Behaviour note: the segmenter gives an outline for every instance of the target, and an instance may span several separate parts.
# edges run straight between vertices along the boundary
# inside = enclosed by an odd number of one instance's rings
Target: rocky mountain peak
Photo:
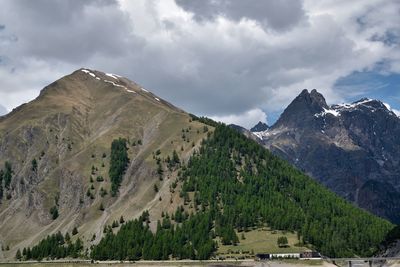
[[[285,110],[277,122],[267,131],[260,133],[255,133],[272,152],[288,160],[300,169],[305,171],[317,180],[348,200],[365,209],[396,223],[400,223],[400,205],[399,160],[400,142],[398,137],[400,133],[400,119],[388,104],[378,100],[366,98],[350,103],[337,104],[328,106],[323,96],[315,90],[303,90]]]
[[[289,105],[284,111],[274,126],[274,127],[278,127],[284,125],[294,126],[295,125],[302,124],[313,119],[314,114],[320,113],[329,108],[324,97],[315,88],[310,92],[306,89],[304,89]]]
[[[269,126],[267,124],[260,121],[255,125],[255,126],[250,129],[251,132],[260,132],[265,131],[269,129]]]

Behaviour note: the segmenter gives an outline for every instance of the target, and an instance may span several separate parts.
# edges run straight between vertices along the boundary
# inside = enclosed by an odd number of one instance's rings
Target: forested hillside
[[[251,227],[266,224],[275,229],[299,231],[303,242],[311,244],[326,256],[337,257],[360,255],[371,255],[392,227],[390,223],[355,207],[335,195],[284,161],[274,156],[259,145],[226,126],[219,124],[210,138],[204,141],[199,152],[192,157],[179,178],[183,183],[181,196],[198,211],[198,215],[189,218],[180,223],[166,219],[159,226],[156,234],[151,234],[144,220],[140,219],[123,228],[118,234],[109,233],[93,251],[93,257],[99,259],[122,259],[126,258],[167,259],[171,256],[175,258],[192,258],[203,259],[211,256],[215,246],[211,241],[215,236],[220,236],[225,244],[238,242],[234,229],[245,231]],[[129,232],[132,237],[127,239]],[[192,191],[192,197],[188,196]]]
[[[116,234],[111,228],[104,229],[107,233],[100,243],[92,248],[91,257],[98,260],[115,259],[121,260],[126,259],[206,259],[212,257],[217,245],[215,238],[220,238],[224,244],[234,244],[238,242],[235,230],[246,231],[251,228],[267,225],[273,229],[298,231],[301,242],[309,244],[324,255],[332,257],[358,256],[367,256],[375,252],[379,244],[393,227],[390,223],[353,206],[325,188],[284,161],[276,157],[255,142],[248,139],[236,131],[222,124],[214,124],[215,129],[208,139],[204,140],[201,147],[179,171],[177,183],[181,186],[181,196],[184,200],[185,205],[177,210],[175,214],[165,214],[162,222],[159,222],[155,234],[150,230],[148,214],[144,213],[139,219],[125,223]]]
[[[189,165],[183,176],[184,183],[182,189],[182,193],[195,192],[195,205],[199,206],[201,210],[210,209],[215,216],[215,224],[216,228],[232,226],[240,230],[265,223],[274,229],[295,230],[301,234],[304,242],[314,245],[317,250],[329,256],[369,255],[373,253],[386,234],[393,226],[388,222],[353,206],[311,179],[284,161],[276,157],[253,141],[224,125],[218,125],[213,136],[204,142],[199,154],[190,159]]]

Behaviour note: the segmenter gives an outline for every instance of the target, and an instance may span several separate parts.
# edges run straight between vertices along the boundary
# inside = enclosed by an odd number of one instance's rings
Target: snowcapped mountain
[[[378,215],[389,219],[396,223],[400,223],[400,119],[388,105],[377,100],[365,98],[350,104],[340,104],[328,106],[323,96],[314,89],[310,93],[307,89],[302,91],[285,110],[276,123],[266,131],[253,131],[253,133],[261,139],[264,145],[274,153],[288,160],[299,168],[303,170],[338,194],[353,202],[357,205]]]

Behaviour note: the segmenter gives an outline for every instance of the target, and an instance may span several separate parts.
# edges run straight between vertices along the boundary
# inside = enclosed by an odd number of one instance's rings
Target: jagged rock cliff
[[[299,168],[303,170],[338,194],[359,206],[396,223],[400,223],[400,118],[381,101],[370,99],[362,99],[353,103],[328,106],[323,96],[314,89],[310,93],[307,89],[302,91],[285,110],[276,123],[267,130],[254,132],[262,141],[264,145],[276,154],[288,160]]]

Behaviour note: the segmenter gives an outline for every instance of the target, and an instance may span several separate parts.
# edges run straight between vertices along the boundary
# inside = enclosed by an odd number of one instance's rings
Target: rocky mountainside
[[[260,132],[265,131],[269,129],[269,126],[267,124],[260,121],[255,125],[255,126],[250,129],[251,132]]]
[[[264,131],[253,131],[273,153],[284,158],[322,183],[341,196],[361,207],[375,214],[388,219],[396,223],[400,223],[400,119],[388,106],[378,100],[362,99],[353,103],[328,106],[323,96],[314,89],[310,93],[307,89],[302,91],[285,110],[276,123],[270,128]]]
[[[170,185],[176,174],[171,170],[158,169],[155,154],[165,157],[176,151],[181,160],[186,160],[199,145],[201,141],[206,135],[201,122],[192,120],[188,114],[159,98],[137,84],[125,78],[115,75],[87,69],[80,69],[60,79],[44,88],[38,98],[17,108],[7,115],[0,117],[0,205],[0,245],[5,249],[0,251],[0,258],[13,258],[18,248],[32,246],[47,235],[60,231],[64,234],[76,227],[79,231],[75,238],[79,237],[87,244],[97,243],[103,235],[103,228],[123,216],[125,220],[138,217],[145,210],[149,210],[152,228],[156,226],[156,220],[161,217],[161,211],[174,211],[182,201],[176,193],[170,190]],[[119,191],[114,198],[110,195],[111,183],[109,176],[111,142],[119,137],[127,140],[129,161]]]

